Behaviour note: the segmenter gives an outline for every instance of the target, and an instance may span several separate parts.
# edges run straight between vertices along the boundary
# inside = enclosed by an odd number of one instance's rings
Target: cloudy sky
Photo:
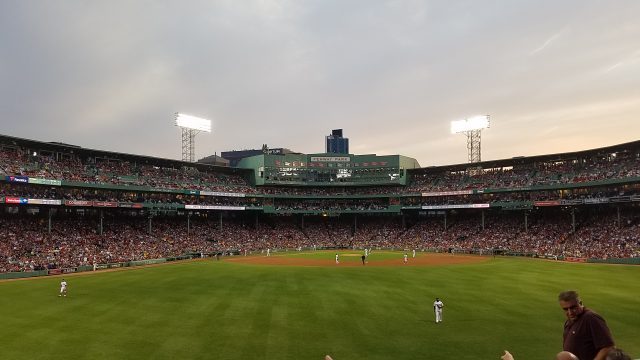
[[[2,0],[0,6],[0,133],[43,141],[58,141],[90,148],[180,159],[180,130],[173,125],[173,113],[180,112],[213,119],[213,133],[196,136],[197,158],[223,151],[258,148],[264,143],[305,153],[324,152],[324,137],[336,128],[343,128],[352,153],[401,154],[416,158],[422,166],[459,163],[467,161],[466,137],[449,133],[450,121],[481,114],[491,115],[491,127],[482,133],[482,160],[591,149],[640,139],[640,0],[471,0],[467,1],[285,0],[68,1]]]

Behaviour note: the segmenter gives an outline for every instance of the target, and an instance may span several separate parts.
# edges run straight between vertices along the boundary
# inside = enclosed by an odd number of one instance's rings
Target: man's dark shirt
[[[613,339],[604,319],[599,315],[584,307],[583,313],[574,320],[568,319],[565,323],[563,337],[563,350],[568,351],[574,354],[581,360],[593,360],[600,349],[614,345]]]

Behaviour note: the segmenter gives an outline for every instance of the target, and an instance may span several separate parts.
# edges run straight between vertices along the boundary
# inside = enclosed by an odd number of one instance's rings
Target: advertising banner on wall
[[[107,207],[111,208],[118,207],[118,203],[116,202],[110,202],[98,201],[94,201],[93,204],[94,207]]]
[[[215,196],[234,197],[244,197],[247,196],[243,193],[238,193],[222,192],[202,191],[200,191],[200,195],[207,196]]]
[[[51,185],[52,186],[61,186],[61,180],[50,179],[36,178],[28,178],[28,183],[31,184]]]
[[[226,206],[204,205],[185,205],[185,209],[192,210],[245,210],[245,207],[241,206]]]
[[[29,178],[26,176],[6,176],[6,180],[7,182],[16,183],[21,183],[25,184],[29,183]]]
[[[45,205],[62,205],[62,200],[46,199],[28,199],[28,204]]]
[[[489,208],[490,204],[488,203],[484,203],[486,204],[466,204],[444,205],[421,206],[423,210],[446,209],[458,209],[485,208]]]
[[[74,200],[66,200],[65,203],[66,206],[92,206],[92,201]]]
[[[431,192],[427,192],[420,194],[424,197],[446,196],[464,195],[468,195],[473,194],[473,190],[460,190],[458,191],[451,191]]]
[[[28,203],[28,199],[27,198],[11,197],[6,197],[5,199],[5,203],[8,204],[26,204]]]
[[[118,207],[125,208],[129,208],[140,209],[144,207],[143,204],[144,203],[126,203],[120,202],[119,204],[118,202]]]
[[[552,201],[534,201],[533,205],[538,207],[551,206],[559,206],[561,205],[560,201],[556,200]]]

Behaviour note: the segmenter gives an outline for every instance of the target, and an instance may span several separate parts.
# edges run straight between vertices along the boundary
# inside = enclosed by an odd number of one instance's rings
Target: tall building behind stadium
[[[326,136],[326,141],[325,152],[335,154],[349,154],[349,139],[343,137],[343,129],[334,129],[330,135]]]

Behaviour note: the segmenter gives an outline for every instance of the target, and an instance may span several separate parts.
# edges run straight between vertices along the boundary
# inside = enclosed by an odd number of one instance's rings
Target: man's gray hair
[[[572,301],[580,302],[580,297],[578,293],[576,291],[572,290],[567,290],[569,291],[564,291],[559,294],[558,296],[558,300],[561,301],[571,302]]]

